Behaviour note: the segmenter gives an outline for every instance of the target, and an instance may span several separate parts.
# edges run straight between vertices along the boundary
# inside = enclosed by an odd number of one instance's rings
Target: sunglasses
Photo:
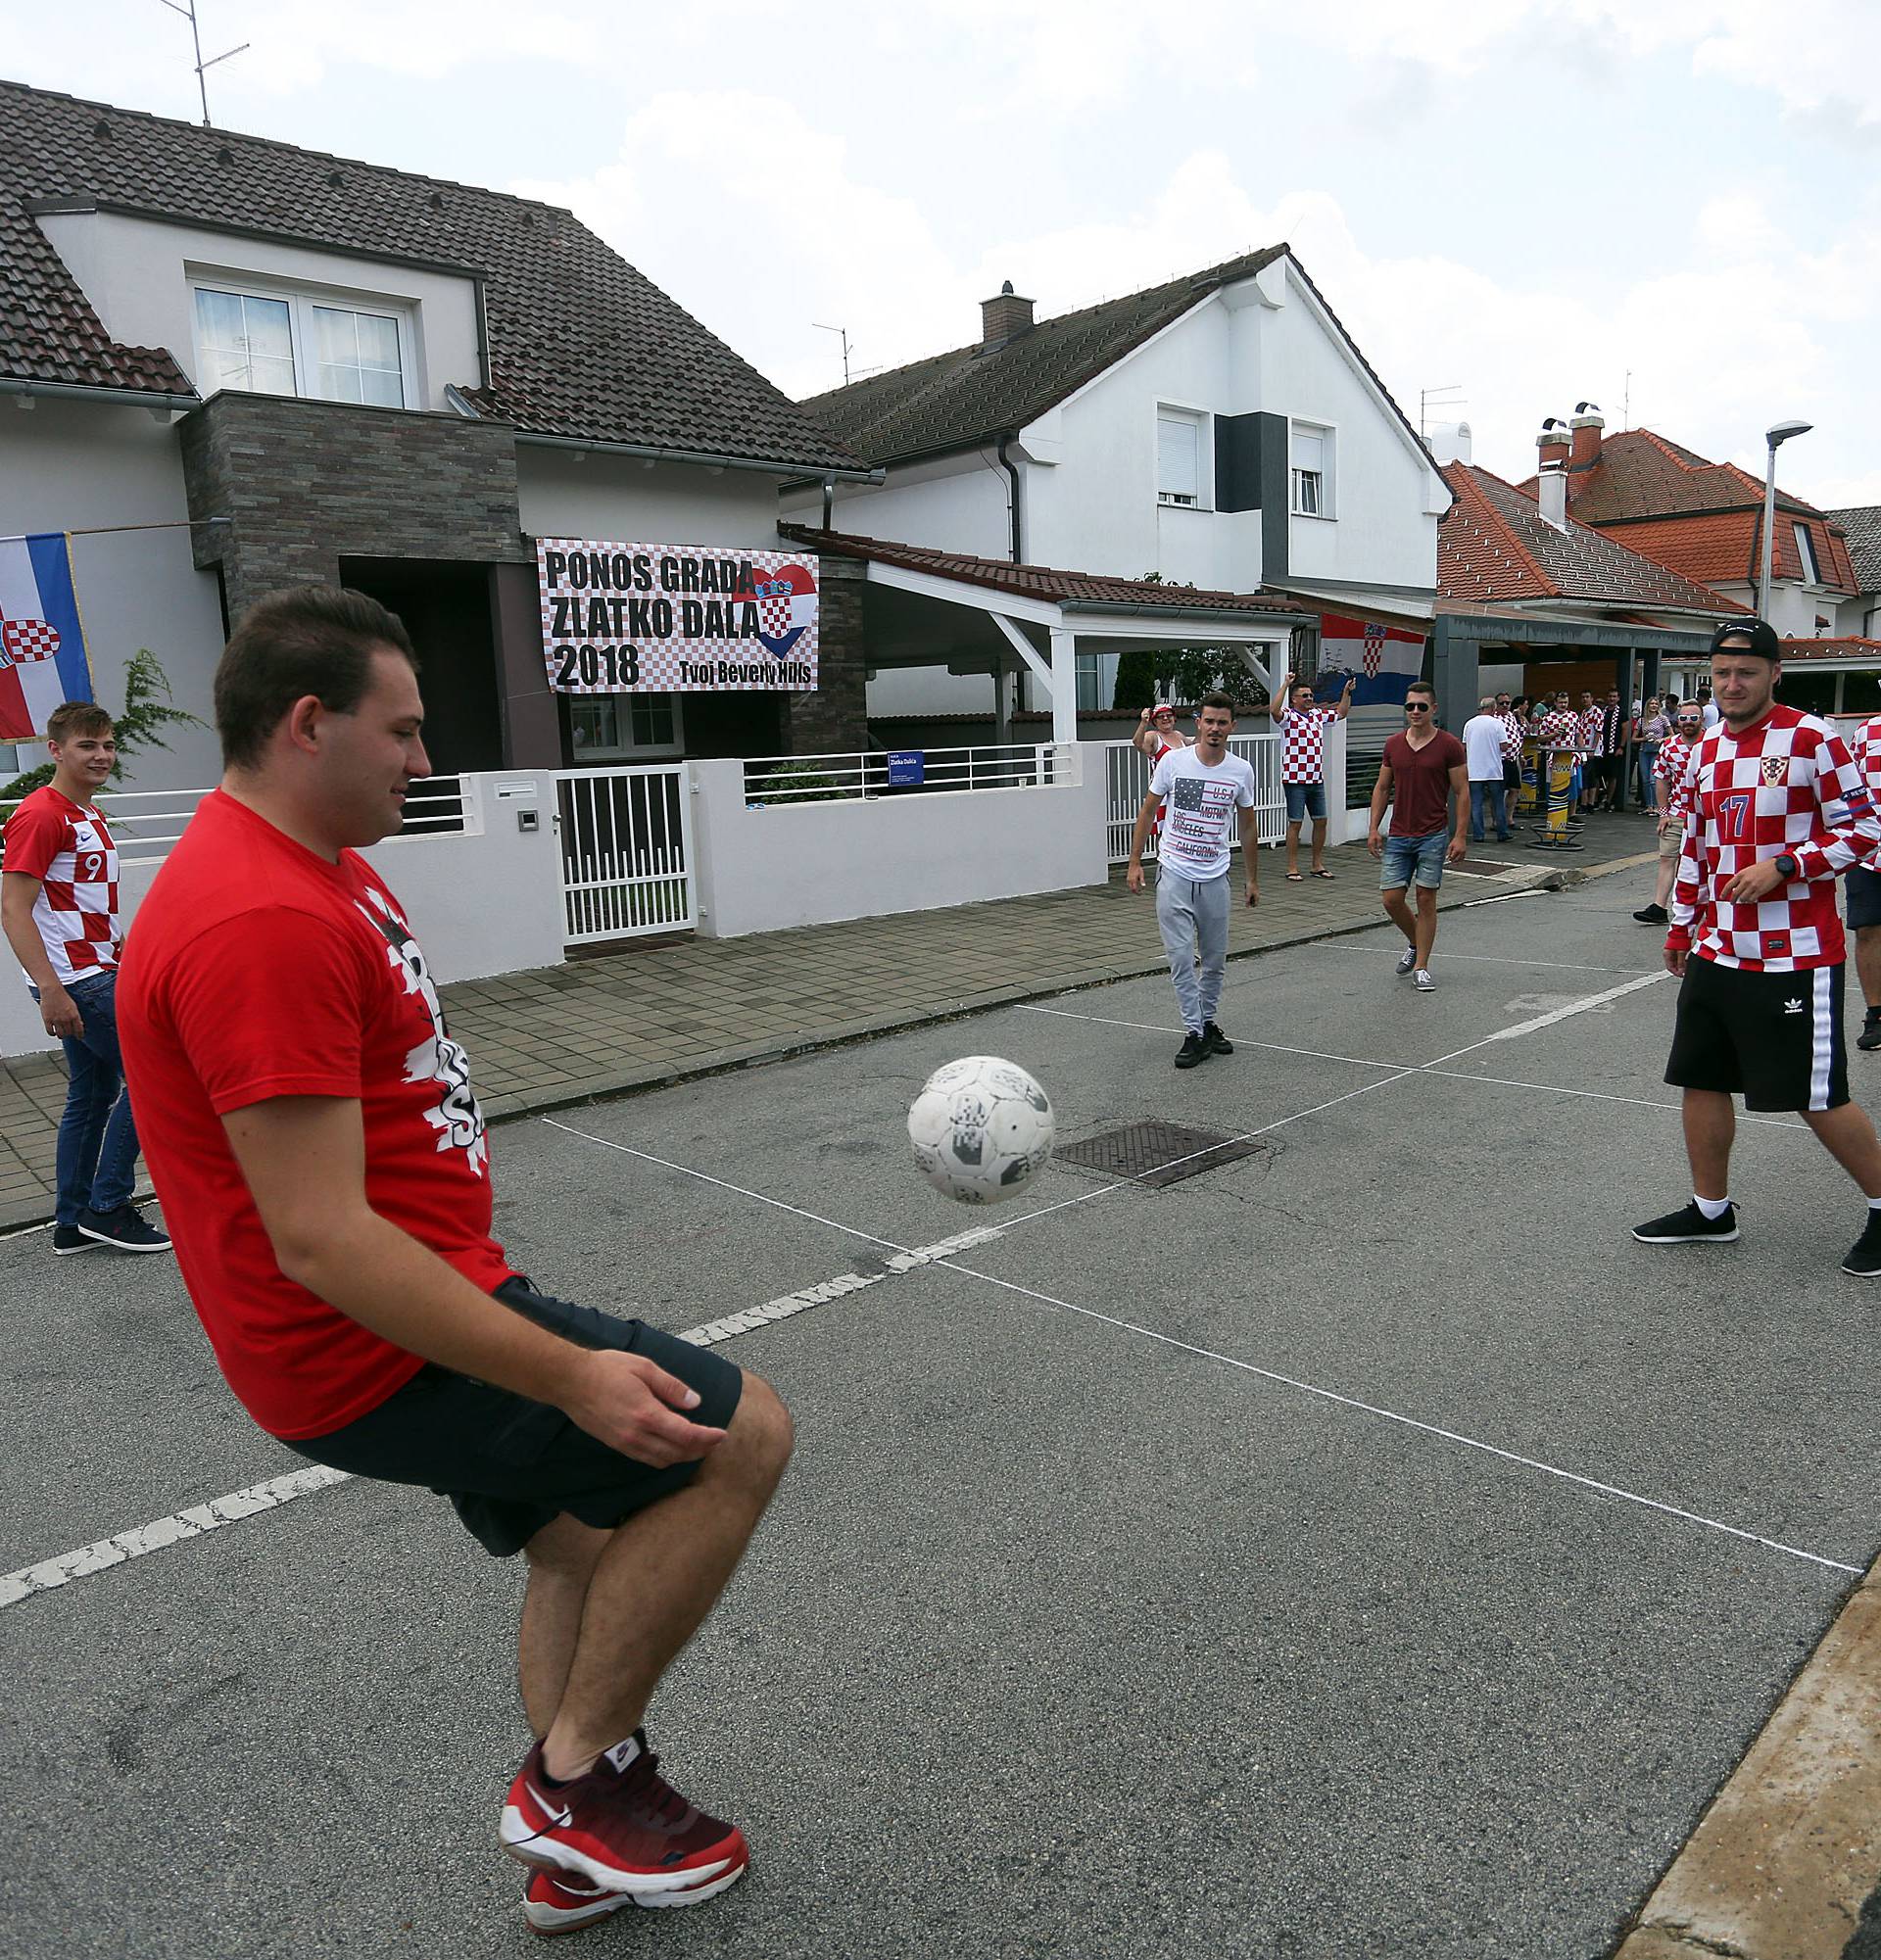
[[[1420,702],[1405,702],[1406,712],[1413,713],[1430,713],[1431,709],[1429,703]]]

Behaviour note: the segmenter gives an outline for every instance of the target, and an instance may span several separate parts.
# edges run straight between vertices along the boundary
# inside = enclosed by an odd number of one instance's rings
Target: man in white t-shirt
[[[1504,759],[1509,737],[1507,726],[1498,714],[1495,695],[1480,697],[1478,713],[1466,723],[1461,735],[1466,752],[1470,792],[1470,834],[1471,841],[1485,841],[1485,810],[1495,818],[1497,841],[1508,841],[1511,836],[1504,797],[1505,782]]]
[[[1232,1044],[1214,1022],[1225,975],[1228,933],[1230,825],[1237,823],[1246,878],[1245,901],[1250,907],[1259,902],[1254,773],[1249,763],[1226,750],[1234,720],[1231,702],[1226,694],[1210,693],[1198,705],[1194,744],[1161,757],[1136,820],[1127,877],[1131,892],[1143,890],[1143,850],[1160,814],[1165,816],[1159,848],[1158,920],[1185,1028],[1185,1039],[1174,1062],[1178,1069],[1191,1069],[1213,1054],[1231,1054]]]

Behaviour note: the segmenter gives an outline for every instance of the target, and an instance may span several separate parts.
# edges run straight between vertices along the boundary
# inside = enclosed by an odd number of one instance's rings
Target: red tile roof
[[[817,530],[804,525],[779,524],[781,534],[825,552],[878,562],[1055,603],[1106,603],[1148,608],[1317,615],[1319,608],[1288,597],[1266,592],[1239,594],[988,559],[942,550]]]
[[[1881,665],[1881,641],[1857,636],[1825,638],[1785,638],[1782,642],[1782,657],[1785,661],[1818,659],[1866,657]]]
[[[1438,594],[1446,601],[1511,602],[1525,599],[1570,599],[1651,610],[1691,610],[1718,616],[1746,609],[1678,572],[1632,550],[1570,516],[1565,533],[1546,522],[1534,501],[1485,468],[1454,461],[1442,471],[1457,501],[1438,528]]]

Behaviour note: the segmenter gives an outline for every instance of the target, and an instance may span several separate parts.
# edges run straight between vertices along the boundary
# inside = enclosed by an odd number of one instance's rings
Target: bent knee
[[[727,1433],[727,1442],[736,1441],[753,1466],[779,1476],[789,1460],[794,1443],[794,1422],[786,1406],[768,1382],[748,1370],[744,1372],[740,1401]]]

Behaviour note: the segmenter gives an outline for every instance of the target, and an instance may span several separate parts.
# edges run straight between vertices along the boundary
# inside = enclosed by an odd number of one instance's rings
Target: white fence
[[[744,763],[746,798],[753,804],[931,793],[940,791],[1060,786],[1076,780],[1065,773],[1078,767],[1078,745],[1045,743],[965,746],[748,758]]]
[[[566,944],[585,944],[692,929],[696,921],[688,764],[676,764],[555,772],[557,825]]]
[[[1129,861],[1135,820],[1148,789],[1151,767],[1147,757],[1127,741],[1098,744],[1105,752],[1106,829],[1109,863],[1116,864]],[[1257,837],[1262,845],[1278,844],[1285,837],[1285,805],[1280,777],[1280,738],[1276,734],[1230,738],[1229,750],[1250,762],[1255,773]],[[1145,861],[1155,859],[1157,841],[1153,832],[1144,852]]]

